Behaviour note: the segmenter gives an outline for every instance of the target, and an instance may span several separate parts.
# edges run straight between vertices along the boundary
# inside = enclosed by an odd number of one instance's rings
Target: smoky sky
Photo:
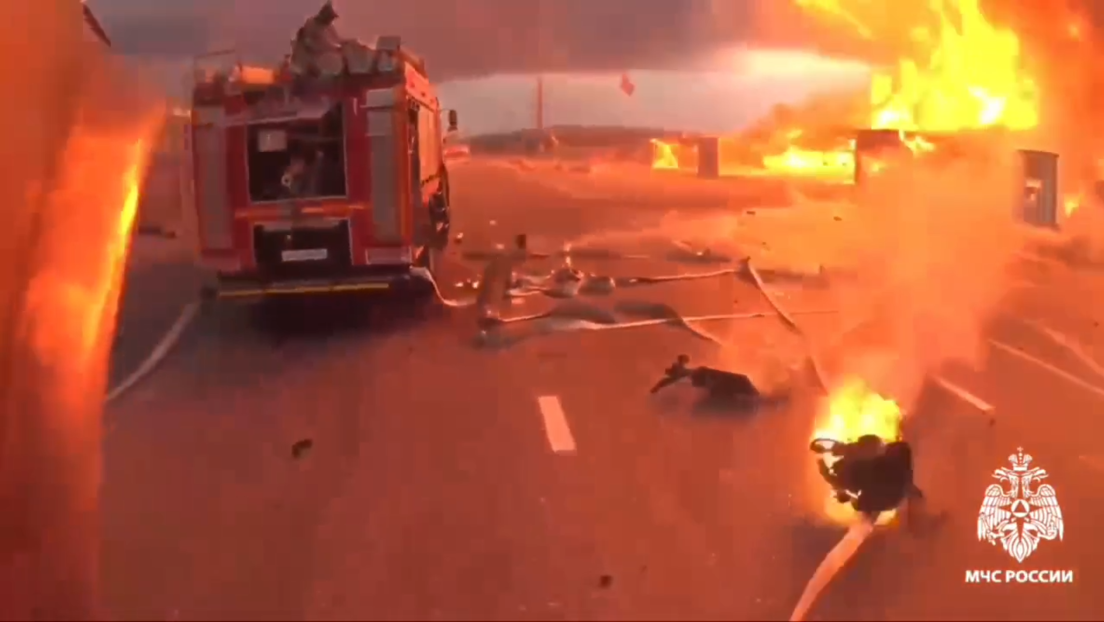
[[[337,26],[343,34],[367,39],[382,34],[396,34],[425,58],[435,76],[442,78],[473,77],[492,73],[542,71],[598,71],[690,67],[722,48],[767,38],[783,47],[801,47],[802,29],[787,28],[782,36],[763,28],[759,15],[764,3],[749,0],[335,0],[335,7],[340,15]],[[158,57],[181,57],[234,46],[248,56],[271,56],[285,53],[291,35],[304,19],[322,4],[315,0],[87,0],[122,53]],[[774,0],[772,6],[791,5],[787,0]],[[798,23],[802,16],[792,8]]]
[[[808,50],[827,55],[875,61],[893,56],[877,41],[865,41],[852,30],[832,20],[803,13],[792,0],[335,0],[340,32],[367,40],[380,34],[396,34],[425,58],[437,79],[471,77],[504,72],[562,71],[572,72],[691,68],[708,62],[711,54],[738,45]],[[289,39],[305,17],[321,7],[320,0],[87,0],[122,53],[151,57],[182,58],[209,51],[234,47],[251,60],[274,60],[287,51]],[[1073,9],[1094,24],[1104,24],[1104,0],[1057,0],[1035,3],[1012,0],[982,0],[998,21],[1011,21],[1020,33],[1052,27]],[[883,0],[887,8],[903,0]]]

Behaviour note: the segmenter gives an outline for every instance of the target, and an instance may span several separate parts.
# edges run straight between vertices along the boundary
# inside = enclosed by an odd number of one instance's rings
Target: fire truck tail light
[[[204,247],[210,250],[224,250],[233,248],[232,225],[229,209],[228,184],[226,166],[226,142],[224,128],[218,125],[195,126],[192,146],[197,164],[195,172],[197,184],[199,214],[199,225]]]
[[[397,146],[394,131],[394,112],[390,109],[383,110],[369,110],[367,115],[370,156],[370,178],[372,213],[374,237],[379,241],[394,241],[401,237],[399,217],[399,196],[397,180],[399,172],[396,167]]]

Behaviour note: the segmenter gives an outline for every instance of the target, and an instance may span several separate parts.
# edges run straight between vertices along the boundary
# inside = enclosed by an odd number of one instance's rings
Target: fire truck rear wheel
[[[440,256],[443,251],[431,245],[426,245],[416,260],[415,265],[428,271],[435,281],[439,276],[439,272]],[[424,301],[435,299],[435,290],[432,284],[419,281],[415,283],[414,294],[417,299]]]
[[[447,170],[442,168],[441,175],[441,183],[438,191],[433,197],[430,203],[430,217],[437,235],[434,244],[437,248],[442,249],[446,248],[450,240],[451,217],[450,206],[450,191]]]
[[[428,244],[422,252],[417,261],[417,265],[427,269],[435,278],[437,275],[441,251]]]

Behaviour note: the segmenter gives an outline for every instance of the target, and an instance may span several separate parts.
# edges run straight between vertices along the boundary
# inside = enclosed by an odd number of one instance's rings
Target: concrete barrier
[[[697,151],[698,157],[697,168],[698,176],[705,179],[718,179],[720,176],[720,141],[719,137],[713,136],[703,137],[698,139]]]
[[[1057,229],[1059,224],[1058,171],[1059,154],[1048,152],[1029,150],[1019,150],[1023,160],[1024,178],[1023,202],[1020,207],[1020,215],[1024,223],[1038,227]]]

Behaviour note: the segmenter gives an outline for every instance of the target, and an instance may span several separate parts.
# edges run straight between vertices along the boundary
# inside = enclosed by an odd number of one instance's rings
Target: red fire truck
[[[425,268],[432,274],[449,237],[450,211],[449,180],[443,150],[442,108],[421,59],[403,47],[397,37],[381,37],[374,48],[350,43],[343,50],[345,66],[326,78],[291,76],[286,67],[272,70],[243,66],[232,51],[198,58],[186,156],[186,213],[194,214],[200,263],[216,272],[218,297],[242,297],[383,289],[418,284]],[[456,131],[456,112],[447,114],[448,131]]]

